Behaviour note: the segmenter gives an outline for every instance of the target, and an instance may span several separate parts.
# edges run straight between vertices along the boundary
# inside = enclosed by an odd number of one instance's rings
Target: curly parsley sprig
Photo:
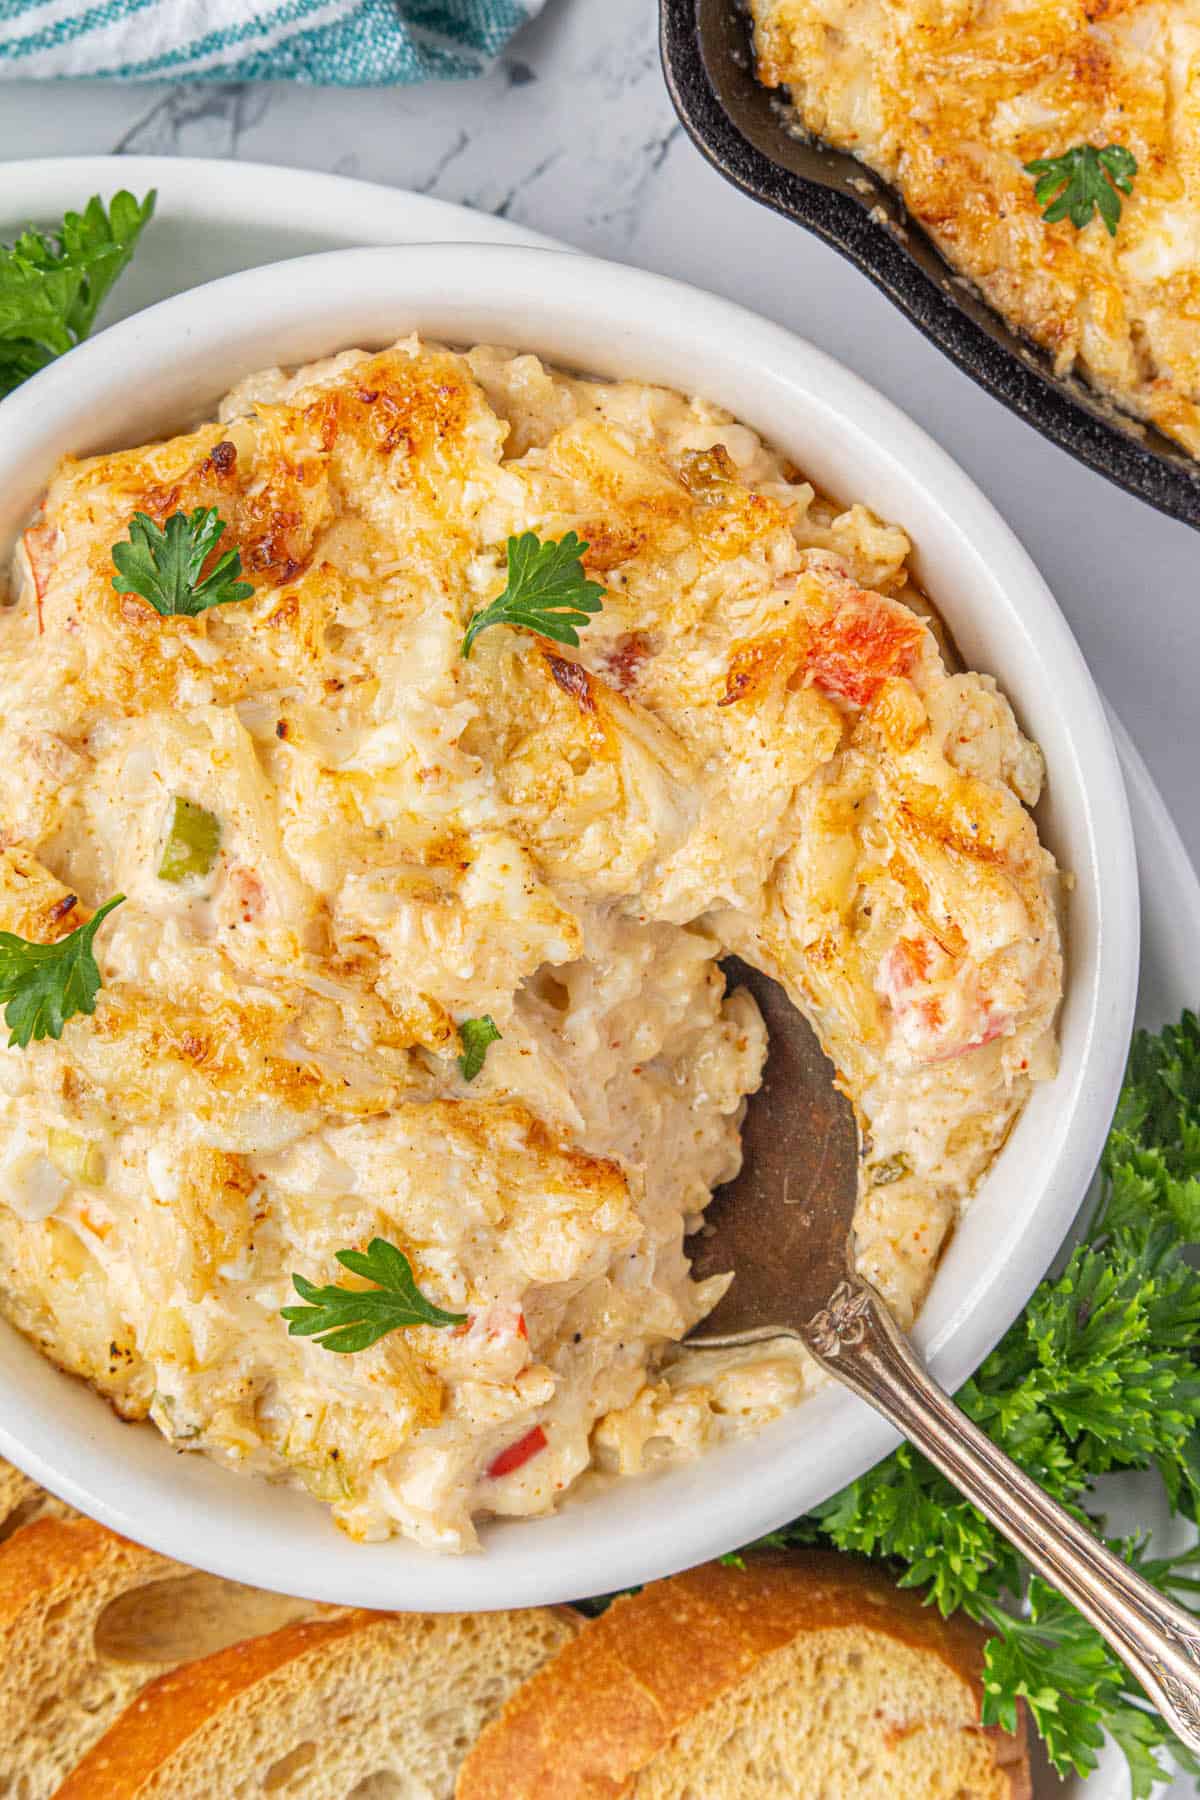
[[[484,630],[499,624],[524,627],[554,641],[577,648],[579,643],[578,633],[601,608],[605,591],[602,585],[587,578],[581,560],[589,545],[570,530],[560,541],[541,541],[531,530],[507,540],[507,581],[504,591],[492,602],[472,615],[463,640],[461,654],[468,657],[476,637]]]
[[[371,1240],[366,1253],[348,1249],[336,1252],[336,1260],[350,1272],[377,1284],[368,1289],[352,1289],[336,1285],[316,1286],[297,1273],[292,1276],[293,1286],[307,1305],[282,1307],[281,1316],[288,1322],[289,1336],[314,1336],[323,1349],[341,1353],[353,1353],[365,1349],[393,1330],[415,1325],[445,1327],[465,1323],[467,1315],[443,1310],[419,1293],[408,1258],[394,1245],[378,1237]]]
[[[119,893],[99,908],[87,922],[54,943],[46,944],[31,941],[6,931],[0,931],[0,1004],[6,1003],[4,1018],[10,1030],[9,1047],[25,1047],[33,1040],[61,1037],[65,1022],[75,1014],[93,1014],[102,979],[92,950],[96,932],[107,916],[126,898]]]
[[[208,608],[244,601],[254,595],[253,585],[240,579],[242,571],[240,552],[234,548],[225,549],[205,575],[203,569],[227,529],[214,507],[196,509],[189,515],[178,511],[169,517],[162,528],[145,512],[136,512],[131,520],[129,539],[113,546],[111,556],[118,573],[111,580],[117,593],[134,593],[145,599],[162,616],[196,616]]]
[[[1068,217],[1077,230],[1084,228],[1097,210],[1110,236],[1115,237],[1122,208],[1121,194],[1129,195],[1139,168],[1135,157],[1125,146],[1111,144],[1103,148],[1081,143],[1054,157],[1038,158],[1024,165],[1025,172],[1038,177],[1034,196],[1045,222],[1056,223]]]
[[[152,191],[139,203],[130,192],[120,191],[107,206],[94,195],[81,212],[69,211],[54,233],[28,228],[10,246],[0,246],[0,397],[89,335],[101,304],[134,255],[141,233],[153,215],[156,195]]]

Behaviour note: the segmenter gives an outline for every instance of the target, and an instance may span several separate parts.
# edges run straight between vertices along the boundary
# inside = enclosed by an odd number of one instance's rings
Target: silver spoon
[[[1200,1623],[1149,1585],[1049,1497],[978,1429],[929,1376],[874,1289],[853,1270],[852,1224],[857,1194],[858,1134],[852,1107],[833,1085],[832,1070],[808,1024],[775,982],[735,960],[726,966],[731,982],[751,989],[767,1023],[771,1045],[763,1088],[749,1109],[743,1133],[745,1160],[739,1177],[718,1192],[706,1215],[706,1228],[689,1243],[697,1278],[736,1270],[728,1292],[686,1342],[696,1348],[736,1347],[783,1336],[799,1339],[819,1365],[873,1406],[905,1435],[1089,1621],[1127,1666],[1182,1742],[1200,1753]]]

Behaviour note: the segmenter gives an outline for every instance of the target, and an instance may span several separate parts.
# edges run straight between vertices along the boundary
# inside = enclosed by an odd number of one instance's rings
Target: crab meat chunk
[[[889,1007],[898,1043],[919,1063],[949,1061],[991,1042],[1014,1026],[1012,1015],[996,1005],[984,986],[981,969],[970,957],[953,958],[931,936],[901,936],[884,957],[876,980],[876,990]]]
[[[527,1326],[523,1310],[518,1304],[498,1301],[487,1305],[474,1312],[465,1331],[463,1347],[479,1377],[492,1381],[512,1381],[530,1364],[531,1356]]]
[[[861,707],[871,706],[889,679],[909,675],[918,658],[927,631],[919,619],[904,605],[850,586],[830,617],[815,629],[806,658],[806,672],[812,684],[831,696]]]
[[[21,540],[34,590],[39,635],[44,628],[43,603],[55,571],[58,559],[58,527],[45,523],[38,523],[26,530]]]
[[[231,929],[240,924],[251,925],[261,920],[266,912],[268,898],[265,886],[257,872],[243,864],[231,864],[228,869],[217,898],[215,911],[218,924]]]

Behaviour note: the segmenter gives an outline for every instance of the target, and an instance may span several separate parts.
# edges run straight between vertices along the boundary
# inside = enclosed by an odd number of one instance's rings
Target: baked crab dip
[[[910,575],[903,531],[817,497],[796,468],[716,408],[653,386],[574,379],[507,350],[454,352],[415,340],[247,381],[193,434],[60,466],[18,551],[0,630],[0,1126],[0,1305],[44,1353],[181,1448],[309,1489],[352,1536],[469,1549],[479,1516],[545,1513],[588,1469],[625,1473],[755,1425],[803,1396],[804,1361],[758,1351],[715,1361],[676,1349],[726,1285],[690,1281],[687,1243],[713,1190],[739,1168],[739,1125],[767,1048],[753,1001],[726,988],[720,958],[730,950],[779,978],[816,1025],[862,1122],[859,1260],[902,1321],[912,1320],[948,1234],[1036,1081],[1051,1077],[1061,974],[1057,873],[1031,818],[1043,766],[992,678],[949,671]]]
[[[752,0],[760,79],[787,90],[804,130],[865,160],[901,193],[910,214],[1008,322],[1048,351],[1059,377],[1076,371],[1124,410],[1158,427],[1200,456],[1200,12],[1185,0]]]

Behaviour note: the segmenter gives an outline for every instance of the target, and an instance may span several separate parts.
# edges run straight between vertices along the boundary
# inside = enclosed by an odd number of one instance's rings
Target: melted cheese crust
[[[479,1514],[545,1512],[588,1467],[635,1469],[666,1445],[689,1451],[791,1404],[810,1377],[793,1357],[667,1355],[725,1286],[690,1282],[684,1236],[739,1162],[738,1123],[766,1053],[761,1019],[745,993],[727,994],[717,960],[727,946],[776,973],[816,1022],[863,1119],[860,1259],[903,1320],[912,1318],[951,1226],[1037,1079],[1052,1074],[1060,969],[1056,872],[1031,819],[1042,763],[988,677],[947,672],[907,572],[907,538],[858,507],[835,509],[751,433],[708,405],[648,386],[575,380],[502,350],[455,353],[414,341],[242,384],[215,423],[176,440],[62,465],[18,554],[11,606],[0,613],[0,928],[50,942],[117,890],[129,896],[99,934],[100,1003],[54,1041],[0,1051],[0,1305],[50,1356],[179,1445],[312,1490],[351,1534],[467,1549]],[[380,1234],[403,1248],[429,1298],[470,1316],[465,1330],[405,1329],[349,1357],[286,1334],[292,1272],[333,1281],[336,1251]],[[113,589],[111,552],[138,508],[157,516],[216,505],[256,590],[251,600],[176,619]],[[487,630],[463,660],[464,622],[502,589],[506,537],[529,528],[545,539],[576,530],[608,597],[575,652],[508,628]],[[220,816],[221,851],[209,876],[172,884],[157,874],[176,795]],[[457,1066],[458,1021],[490,1012],[503,1034],[468,1087]],[[546,1444],[517,1466],[489,1469],[538,1427]]]
[[[1200,453],[1200,8],[1183,0],[752,0],[761,80],[789,88],[804,127],[828,143],[858,154],[900,191],[908,208],[947,257],[1012,324],[1050,352],[1059,376],[1077,371],[1122,407]],[[1138,172],[1113,239],[1097,215],[1085,228],[1043,222],[1025,164],[1080,143],[1125,145],[1137,158]]]

